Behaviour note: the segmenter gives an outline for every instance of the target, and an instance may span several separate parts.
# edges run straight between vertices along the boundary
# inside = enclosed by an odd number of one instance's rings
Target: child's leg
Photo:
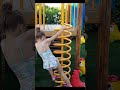
[[[55,80],[55,76],[52,69],[50,69],[48,70],[53,80]]]
[[[57,69],[60,74],[66,83],[69,87],[73,87],[72,86],[69,79],[68,78],[64,73],[62,68],[59,62]]]

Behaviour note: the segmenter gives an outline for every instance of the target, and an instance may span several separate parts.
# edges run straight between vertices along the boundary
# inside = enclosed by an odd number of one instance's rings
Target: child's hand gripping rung
[[[66,27],[65,31],[66,30],[70,30],[72,27],[72,25],[64,23],[64,24]]]
[[[72,25],[68,24],[64,24],[65,28],[64,30],[68,30],[72,28]],[[62,28],[54,28],[54,31],[58,31]]]
[[[62,28],[54,28],[54,31],[58,31]]]

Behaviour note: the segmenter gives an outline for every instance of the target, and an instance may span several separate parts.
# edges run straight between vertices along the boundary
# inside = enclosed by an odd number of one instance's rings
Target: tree
[[[47,7],[46,5],[45,16],[46,14],[45,18],[46,24],[60,24],[60,20],[59,22],[61,15],[61,13],[59,9],[51,7]]]

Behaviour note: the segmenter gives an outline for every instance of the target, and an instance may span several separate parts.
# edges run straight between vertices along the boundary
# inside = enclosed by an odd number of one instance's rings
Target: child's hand
[[[76,30],[80,29],[79,28],[79,25],[77,25],[75,29]]]
[[[62,30],[65,30],[66,28],[65,24],[64,26],[61,27]]]

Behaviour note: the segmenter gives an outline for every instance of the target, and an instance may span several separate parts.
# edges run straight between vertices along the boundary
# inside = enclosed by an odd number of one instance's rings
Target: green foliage
[[[45,24],[60,24],[61,23],[60,19],[61,21],[61,10],[59,8],[49,7],[50,6],[45,6]],[[39,11],[38,10],[38,15],[39,15]],[[43,11],[42,14],[43,16]],[[65,15],[64,17],[65,20]],[[65,12],[63,13],[65,14]],[[38,17],[39,17],[39,16],[38,16]]]
[[[60,9],[57,8],[54,8],[54,7],[45,6],[45,24],[60,24],[60,17],[61,17],[61,12]],[[42,13],[42,15],[44,14]],[[40,15],[38,14],[38,15]],[[38,16],[38,17],[40,17]],[[38,12],[39,13],[39,12]]]
[[[45,20],[46,22],[44,23],[49,24],[59,24],[60,23],[59,19],[60,21],[61,14],[60,10],[56,8],[46,6],[45,15],[46,13]]]

